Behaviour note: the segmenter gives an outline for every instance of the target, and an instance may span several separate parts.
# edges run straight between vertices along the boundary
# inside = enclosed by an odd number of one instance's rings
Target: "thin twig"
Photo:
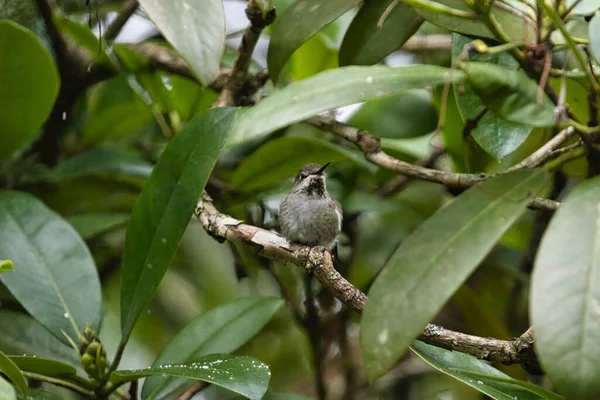
[[[451,35],[445,34],[431,34],[429,35],[415,35],[408,39],[403,45],[401,49],[410,52],[421,53],[435,51],[449,51],[452,47],[452,39]]]
[[[128,392],[129,396],[129,400],[137,400],[138,398],[138,380],[133,380],[132,382],[131,380],[130,386]]]
[[[410,181],[410,177],[403,175],[399,175],[393,179],[385,184],[376,191],[376,193],[378,196],[386,198],[391,196],[403,189]],[[432,153],[425,158],[416,162],[415,165],[427,168],[431,168],[435,163],[444,153],[444,149],[440,147],[434,147]]]
[[[108,42],[114,41],[122,29],[129,19],[135,12],[139,5],[138,0],[127,0],[124,4],[123,8],[116,18],[109,26],[106,30],[104,34],[103,39]]]
[[[32,372],[22,371],[23,376],[27,378],[49,383],[58,386],[63,387],[80,394],[88,398],[96,399],[96,395],[91,391],[84,388],[72,382],[68,381],[58,378],[51,377],[44,375]]]
[[[507,171],[511,171],[526,168],[533,168],[543,164],[547,160],[551,157],[552,152],[560,147],[565,142],[575,134],[575,129],[572,127],[568,127],[561,131],[533,153],[514,166],[510,167]]]
[[[306,122],[326,131],[331,132],[355,144],[364,154],[366,159],[374,164],[410,177],[436,183],[442,184],[450,188],[461,189],[465,189],[496,175],[482,174],[472,174],[458,173],[443,171],[422,167],[399,160],[385,153],[381,148],[379,138],[372,135],[367,132],[341,123],[331,118],[321,116],[318,116],[307,119]],[[531,201],[529,206],[533,208],[547,209],[552,211],[558,209],[560,203],[551,200],[540,198],[536,198]]]
[[[195,209],[195,214],[204,228],[211,236],[254,247],[259,251],[259,255],[271,259],[290,263],[303,267],[307,265],[315,278],[337,298],[350,308],[361,313],[366,304],[367,296],[343,277],[334,269],[331,253],[323,247],[313,247],[288,243],[280,234],[250,225],[219,212],[214,206],[211,198],[205,193]],[[508,340],[489,339],[460,333],[429,324],[418,338],[430,344],[470,354],[482,359],[507,364],[520,364],[527,370],[531,372],[540,370],[533,348],[531,336]]]
[[[177,400],[189,400],[193,397],[198,393],[208,386],[208,383],[203,381],[196,381],[193,385],[180,396],[179,396]]]

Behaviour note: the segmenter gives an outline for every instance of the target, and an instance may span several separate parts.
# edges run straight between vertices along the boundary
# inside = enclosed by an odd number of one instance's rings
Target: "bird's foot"
[[[309,247],[309,251],[305,268],[307,271],[308,275],[312,277],[314,275],[314,271],[312,266],[310,262],[310,258],[313,248],[317,246],[319,242],[313,241],[305,244]]]

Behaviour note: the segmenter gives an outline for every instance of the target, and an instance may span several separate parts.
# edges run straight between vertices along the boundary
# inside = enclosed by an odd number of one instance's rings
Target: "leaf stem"
[[[578,122],[572,119],[569,119],[568,124],[572,126],[577,130],[583,133],[589,134],[594,133],[600,132],[600,126],[589,127]]]
[[[507,46],[512,43],[510,37],[506,34],[497,21],[495,17],[491,12],[488,12],[484,14],[483,13],[482,17],[487,26],[495,37],[501,41],[505,45],[507,45],[506,51],[508,51],[522,66],[525,62],[525,57],[521,51],[519,51],[517,47]]]
[[[562,13],[561,18],[562,19],[566,18],[583,0],[575,0],[571,6],[570,6]]]
[[[549,6],[544,2],[542,2],[545,10],[548,15],[552,21],[560,31],[564,38],[567,44],[576,58],[581,67],[587,74],[592,86],[593,90],[597,93],[600,91],[600,87],[596,78],[592,72],[588,67],[587,63],[583,55],[579,50],[576,43],[570,35],[559,16],[557,12],[553,8]]]
[[[97,398],[94,392],[82,387],[79,385],[69,381],[57,378],[51,377],[36,373],[24,371],[21,371],[23,375],[28,378],[52,384],[69,389],[73,391],[89,398],[95,399]]]
[[[404,2],[414,7],[422,8],[435,13],[440,14],[449,15],[461,18],[470,19],[477,19],[478,15],[475,13],[467,11],[459,10],[437,3],[433,2],[429,0],[404,0]]]

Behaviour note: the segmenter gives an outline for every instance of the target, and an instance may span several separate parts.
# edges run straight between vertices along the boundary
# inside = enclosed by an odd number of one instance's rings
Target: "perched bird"
[[[322,167],[316,164],[307,164],[298,172],[292,189],[280,204],[279,219],[281,232],[289,242],[305,244],[312,246],[318,245],[332,248],[341,230],[342,222],[342,207],[327,191],[324,171],[331,163],[327,163]]]

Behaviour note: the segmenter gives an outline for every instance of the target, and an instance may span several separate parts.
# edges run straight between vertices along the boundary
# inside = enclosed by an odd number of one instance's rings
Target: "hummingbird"
[[[322,166],[315,164],[307,164],[300,169],[295,178],[294,185],[290,191],[280,204],[279,219],[282,234],[288,241],[313,246],[319,245],[332,249],[341,230],[343,216],[341,205],[327,191],[324,171],[330,164],[329,162]]]

